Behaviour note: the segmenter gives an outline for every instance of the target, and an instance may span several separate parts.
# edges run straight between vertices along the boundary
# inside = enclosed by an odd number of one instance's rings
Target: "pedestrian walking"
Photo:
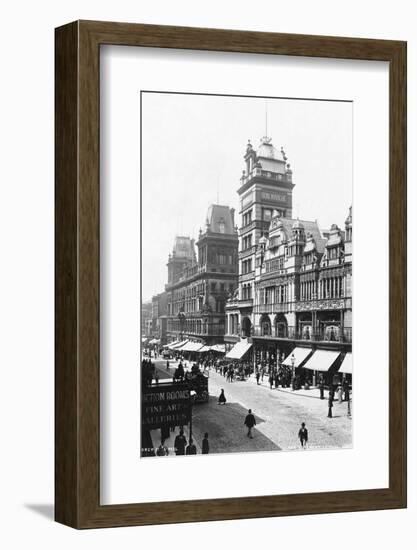
[[[342,387],[340,384],[337,389],[337,395],[339,403],[342,403],[343,399]]]
[[[189,444],[186,448],[186,455],[195,455],[197,454],[197,450],[192,438],[189,439]]]
[[[298,433],[298,435],[301,445],[301,447],[305,449],[307,445],[308,439],[308,431],[306,427],[304,422],[302,422],[301,427]]]
[[[168,359],[167,361],[166,364],[166,368],[168,372],[170,368],[170,363]]]
[[[274,378],[272,372],[269,376],[269,382],[270,388],[272,391],[274,380]]]
[[[209,446],[208,435],[210,435],[206,432],[204,435],[204,437],[202,443],[202,454],[209,454]]]
[[[247,435],[249,438],[253,438],[252,434],[252,430],[255,425],[256,425],[256,421],[251,409],[249,409],[247,415],[245,419],[244,424],[248,429]]]
[[[184,455],[185,453],[186,439],[184,435],[184,432],[181,428],[179,435],[177,435],[174,442],[175,454],[178,455]]]
[[[328,415],[326,415],[330,418],[332,418],[333,399],[333,392],[329,392],[328,405]]]
[[[226,404],[226,398],[224,393],[224,389],[221,389],[221,392],[218,399],[218,404]]]
[[[256,377],[257,385],[259,385],[260,375],[259,369],[256,373]]]
[[[155,380],[155,384],[158,385],[159,385],[159,377],[157,372],[156,371],[154,376]]]
[[[323,400],[324,400],[324,381],[322,377],[320,379],[319,385],[320,395],[320,399]]]
[[[349,397],[350,387],[349,382],[346,377],[345,380],[343,381],[344,399],[344,401],[349,401]]]

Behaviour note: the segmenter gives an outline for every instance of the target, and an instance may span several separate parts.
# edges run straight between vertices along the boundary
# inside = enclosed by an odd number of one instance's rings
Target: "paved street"
[[[298,434],[301,422],[305,422],[309,433],[309,449],[350,447],[352,441],[351,420],[347,415],[347,403],[334,402],[333,418],[327,418],[327,399],[323,400],[318,399],[316,391],[294,392],[281,389],[270,389],[265,376],[263,384],[257,386],[254,376],[246,381],[227,382],[225,378],[212,370],[209,374],[209,388],[210,398],[208,403],[195,404],[193,408],[193,437],[199,448],[205,431],[209,432],[210,453],[240,452],[300,449]],[[243,423],[249,407],[253,411],[257,424],[253,432],[254,438],[248,439]],[[175,367],[172,360],[169,374],[166,369],[166,361],[155,362],[161,380],[172,377]],[[222,387],[225,391],[227,401],[226,405],[217,405],[217,399]],[[159,439],[154,444],[159,444]]]

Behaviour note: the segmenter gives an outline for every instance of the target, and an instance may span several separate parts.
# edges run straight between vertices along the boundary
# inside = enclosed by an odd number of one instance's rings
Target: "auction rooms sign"
[[[161,384],[149,387],[145,387],[142,394],[142,427],[146,430],[152,430],[158,428],[174,426],[182,426],[188,424],[190,420],[191,410],[190,390],[187,384],[176,383],[174,384]]]

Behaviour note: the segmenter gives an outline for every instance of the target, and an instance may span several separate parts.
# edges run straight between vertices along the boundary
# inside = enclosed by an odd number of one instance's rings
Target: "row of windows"
[[[243,237],[242,242],[242,251],[244,251],[250,249],[252,246],[252,234]]]
[[[262,208],[262,220],[266,221],[270,221],[272,218],[274,214],[274,212],[278,211],[281,216],[285,217],[287,211],[283,210],[279,210],[268,208]],[[248,225],[252,222],[252,210],[248,210],[250,211],[245,212],[242,217],[242,227],[246,227]]]
[[[182,300],[189,297],[195,297],[200,294],[204,293],[204,286],[203,282],[193,286],[189,286],[175,290],[172,297],[174,301]]]
[[[300,301],[309,300],[317,298],[319,299],[340,298],[344,296],[344,284],[343,277],[331,277],[333,278],[322,279],[317,282],[313,281],[308,281],[300,283]]]
[[[287,285],[278,285],[280,286],[267,288],[259,290],[259,301],[262,305],[278,303],[284,303],[288,301],[288,289]]]
[[[242,261],[242,265],[241,274],[243,274],[243,275],[251,272],[252,270],[252,258],[245,260]]]
[[[219,283],[219,287],[218,287],[216,282],[212,282],[210,286],[211,292],[215,292],[219,289],[221,292],[225,292],[226,290],[226,284],[224,283]],[[234,286],[231,282],[228,287],[229,292],[233,292],[234,290]]]
[[[249,284],[243,284],[241,290],[241,299],[244,300],[252,299],[252,286]]]
[[[232,314],[228,316],[227,334],[239,334],[239,315],[237,314]]]
[[[242,217],[243,227],[247,226],[248,225],[252,222],[252,210],[248,210]]]

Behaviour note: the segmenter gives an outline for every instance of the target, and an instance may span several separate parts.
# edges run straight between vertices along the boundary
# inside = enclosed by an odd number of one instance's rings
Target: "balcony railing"
[[[207,328],[202,327],[201,330],[191,328],[189,329],[184,328],[184,330],[180,330],[173,328],[168,328],[166,333],[179,335],[185,338],[188,336],[194,337],[211,336],[224,336],[225,332],[225,326],[207,326]]]
[[[254,307],[254,312],[261,314],[265,313],[270,314],[286,312],[292,311],[296,312],[330,310],[335,310],[352,309],[352,297],[342,297],[340,298],[333,298],[309,300],[299,300],[295,302],[288,302],[265,304],[256,304]]]
[[[254,312],[260,314],[272,314],[286,312],[291,311],[293,307],[293,302],[282,302],[284,303],[264,304],[259,304],[254,307]]]
[[[281,328],[273,329],[269,331],[261,327],[255,327],[252,335],[256,337],[269,338],[309,341],[336,343],[352,343],[352,329],[347,328],[333,332],[328,330],[310,331],[308,332],[299,330],[293,327],[288,327],[285,331]]]
[[[253,299],[249,298],[245,299],[239,299],[238,304],[238,305],[240,308],[247,307],[252,307],[253,305]]]

